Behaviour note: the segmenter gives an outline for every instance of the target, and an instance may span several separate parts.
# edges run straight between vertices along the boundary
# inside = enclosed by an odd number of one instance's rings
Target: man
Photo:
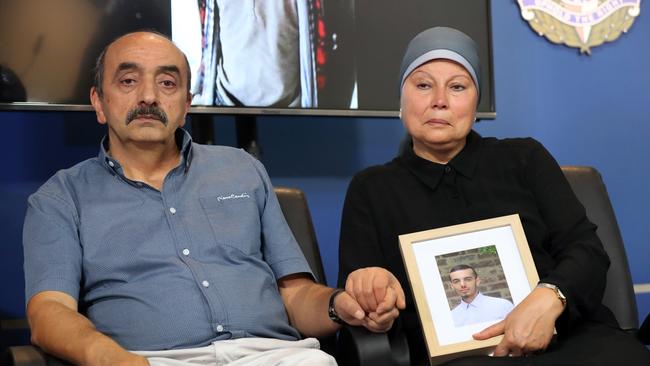
[[[34,343],[50,353],[81,365],[143,365],[240,364],[334,364],[332,358],[320,351],[316,339],[298,339],[335,333],[341,321],[379,331],[388,330],[404,303],[404,293],[392,274],[377,268],[364,269],[350,275],[349,284],[369,283],[374,287],[373,299],[379,304],[374,312],[364,312],[352,292],[336,291],[314,283],[305,260],[282,215],[267,174],[260,163],[239,149],[194,144],[182,128],[190,103],[190,71],[184,54],[163,35],[138,31],[118,38],[106,48],[98,60],[95,83],[89,94],[99,122],[108,126],[108,136],[102,141],[99,156],[57,173],[29,198],[24,230],[27,313]]]
[[[175,42],[190,58],[190,62],[197,76],[194,82],[194,104],[210,105],[317,108],[315,47],[312,33],[315,26],[314,0],[257,1],[253,0],[211,0],[189,3],[182,0],[174,0],[172,4],[172,32]]]
[[[451,284],[456,293],[461,297],[461,301],[452,311],[452,315],[454,322],[457,327],[475,324],[493,320],[504,319],[510,312],[513,308],[513,304],[509,301],[504,299],[483,295],[478,290],[478,285],[480,285],[480,279],[473,267],[464,264],[460,264],[451,268],[449,273]]]

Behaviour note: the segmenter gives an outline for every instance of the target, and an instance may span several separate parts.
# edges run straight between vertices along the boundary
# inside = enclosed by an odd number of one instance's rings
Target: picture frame
[[[461,356],[487,354],[502,340],[503,335],[482,341],[473,340],[472,335],[503,319],[509,311],[506,302],[510,302],[509,310],[522,301],[537,285],[539,278],[518,213],[500,217],[407,234],[399,235],[400,249],[414,297],[431,363],[435,365]],[[459,274],[469,281],[474,277],[473,285],[460,283]],[[482,303],[490,306],[470,306],[480,295]]]

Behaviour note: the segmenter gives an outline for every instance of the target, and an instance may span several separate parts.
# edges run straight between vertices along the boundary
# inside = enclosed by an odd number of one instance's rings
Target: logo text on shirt
[[[244,192],[244,193],[237,194],[233,193],[227,196],[218,196],[217,198],[218,202],[229,200],[239,199],[250,198],[249,194]]]

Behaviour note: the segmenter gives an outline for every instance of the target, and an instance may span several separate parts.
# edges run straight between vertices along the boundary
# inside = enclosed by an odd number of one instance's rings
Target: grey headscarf
[[[418,34],[410,41],[402,61],[400,71],[400,84],[399,95],[401,95],[402,88],[405,80],[411,72],[421,65],[429,61],[436,59],[445,59],[457,62],[466,69],[474,81],[478,95],[478,100],[480,103],[480,62],[476,43],[468,36],[464,33],[455,29],[446,27],[434,27],[426,30]]]

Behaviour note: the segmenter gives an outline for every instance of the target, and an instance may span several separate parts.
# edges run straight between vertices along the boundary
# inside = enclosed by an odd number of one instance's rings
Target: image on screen
[[[483,66],[479,112],[495,113],[491,72],[489,0],[272,0],[267,1],[239,0],[32,0],[21,1],[0,0],[0,103],[25,102],[35,106],[51,104],[72,105],[89,105],[88,93],[92,80],[95,60],[106,44],[122,34],[138,30],[154,30],[169,36],[188,57],[192,73],[193,106],[197,108],[231,109],[235,111],[250,109],[280,109],[288,113],[304,111],[338,111],[342,114],[394,115],[399,107],[398,75],[401,58],[409,39],[424,29],[434,26],[453,26],[469,34],[478,44]]]

